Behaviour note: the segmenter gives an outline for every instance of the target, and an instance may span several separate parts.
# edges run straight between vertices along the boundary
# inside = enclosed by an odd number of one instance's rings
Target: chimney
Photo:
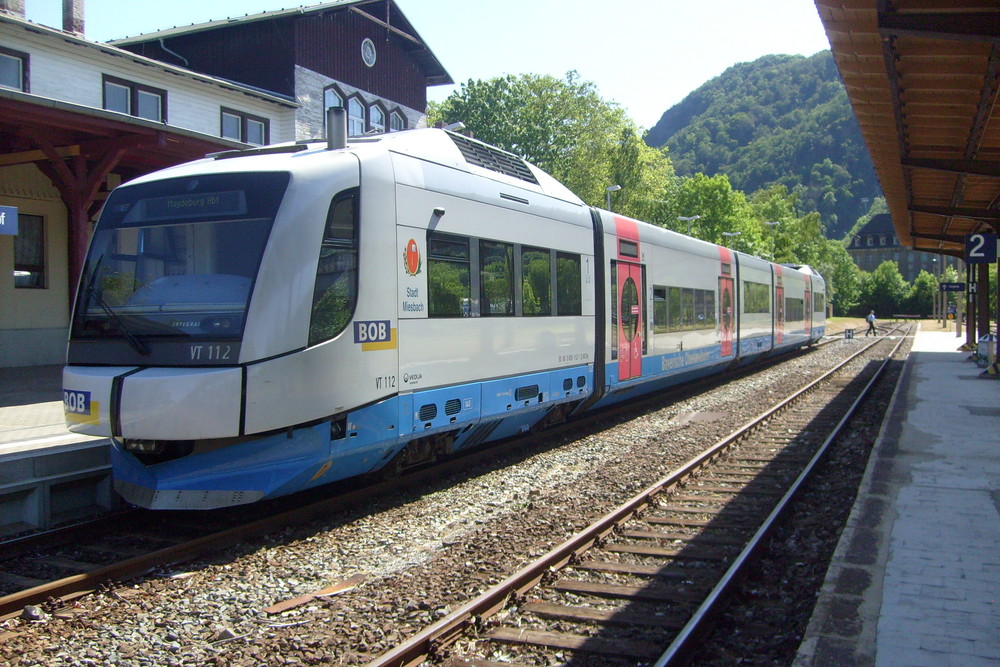
[[[63,30],[80,37],[84,37],[84,0],[63,0]]]
[[[25,10],[25,4],[24,0],[0,0],[0,12],[4,12],[15,16],[22,19],[26,19]]]

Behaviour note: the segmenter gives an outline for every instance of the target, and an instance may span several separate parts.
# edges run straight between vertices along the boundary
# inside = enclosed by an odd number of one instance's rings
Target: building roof
[[[397,5],[391,0],[335,0],[315,5],[275,10],[216,20],[185,26],[179,26],[110,41],[110,45],[125,46],[255,22],[274,20],[335,10],[350,10],[382,26],[404,39],[411,54],[424,71],[429,85],[445,85],[454,83],[447,71],[423,41]],[[368,11],[368,5],[380,5],[385,3],[385,17],[378,17]]]
[[[1000,11],[996,0],[814,0],[889,206],[892,221],[901,243],[914,249],[962,256],[965,234],[997,230],[1000,219],[1000,119],[995,117],[1000,77]]]
[[[0,12],[0,26],[5,24],[84,48],[102,53],[103,55],[127,59],[141,65],[154,68],[167,73],[203,83],[216,86],[264,100],[289,108],[296,108],[300,105],[288,97],[217,77],[199,73],[158,60],[145,57],[109,44],[94,42],[82,37],[30,21],[4,12]]]
[[[860,236],[876,234],[895,234],[891,215],[882,213],[872,216],[868,223],[864,225],[861,229],[856,232],[855,236]]]

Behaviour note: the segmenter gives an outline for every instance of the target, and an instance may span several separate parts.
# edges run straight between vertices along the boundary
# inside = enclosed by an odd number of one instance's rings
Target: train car
[[[760,274],[759,260],[586,205],[556,180],[516,156],[458,134],[432,128],[347,140],[341,127],[340,138],[223,153],[136,179],[112,192],[95,230],[74,306],[64,379],[66,423],[75,432],[111,437],[114,487],[129,503],[156,509],[206,509],[248,503],[375,471],[392,474],[468,447],[546,425],[578,412],[723,369],[740,361],[739,271],[741,261]],[[808,344],[818,327],[810,307],[823,285],[815,274],[769,264],[777,279],[772,304],[783,286],[796,316],[790,334],[765,349]],[[745,331],[764,336],[755,323]]]

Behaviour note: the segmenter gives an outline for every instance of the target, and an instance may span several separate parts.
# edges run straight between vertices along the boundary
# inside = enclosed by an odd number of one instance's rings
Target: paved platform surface
[[[796,662],[798,666],[861,665],[926,667],[1000,665],[1000,392],[1000,381],[981,377],[982,370],[956,349],[961,341],[951,332],[919,332],[874,448],[852,513],[841,539]]]
[[[0,368],[0,455],[16,451],[25,451],[34,448],[94,440],[89,437],[71,433],[66,427],[64,418],[61,385],[62,365],[49,365],[17,368]]]

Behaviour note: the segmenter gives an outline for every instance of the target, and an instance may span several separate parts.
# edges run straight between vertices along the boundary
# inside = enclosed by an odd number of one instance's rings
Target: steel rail
[[[704,451],[575,535],[436,623],[425,628],[399,646],[390,650],[368,663],[367,667],[413,667],[428,657],[438,655],[441,649],[459,638],[465,632],[504,608],[509,601],[537,585],[548,572],[558,570],[576,556],[590,549],[595,543],[646,506],[657,495],[673,487],[726,452],[731,446],[777,414],[783,411],[849,363],[882,341],[884,337],[871,342],[828,371]]]
[[[905,339],[900,338],[890,353],[855,399],[848,410],[774,508],[740,554],[736,558],[715,586],[659,659],[654,663],[654,667],[666,667],[682,664],[693,647],[692,643],[699,637],[719,607],[739,580],[745,569],[754,559],[780,519],[787,511],[805,483],[811,476],[831,445],[839,436],[859,408],[867,399],[869,394],[895,356]]]
[[[476,449],[432,467],[410,471],[398,479],[375,484],[250,523],[201,537],[191,541],[163,548],[110,565],[49,582],[0,597],[0,621],[15,617],[28,605],[46,603],[55,606],[94,592],[109,584],[144,574],[159,566],[192,560],[209,549],[228,546],[238,539],[253,537],[286,528],[290,523],[333,512],[390,491],[414,487],[437,480],[443,475],[460,471],[479,461],[495,457],[498,447]],[[681,385],[626,406],[616,406],[600,412],[602,418],[653,404],[674,393],[690,392],[727,376],[721,375]],[[71,539],[80,532],[77,525],[51,531],[52,535],[31,535],[2,544],[22,553],[40,545],[33,541],[39,537],[41,546]],[[553,426],[542,433],[509,441],[505,448],[512,450],[537,444],[542,436],[556,436],[565,429],[579,427],[582,423],[577,421]],[[770,359],[771,363],[801,351],[793,350]],[[99,518],[96,523],[117,519]],[[764,362],[746,369],[769,365]]]

